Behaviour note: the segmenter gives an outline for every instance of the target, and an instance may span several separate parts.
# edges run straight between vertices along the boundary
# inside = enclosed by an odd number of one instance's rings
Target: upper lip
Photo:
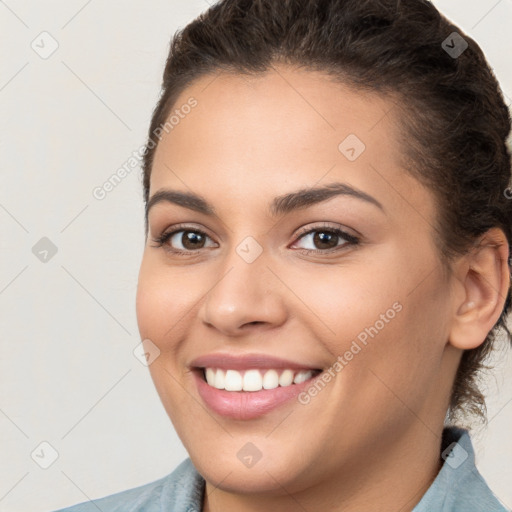
[[[275,369],[279,368],[297,370],[315,370],[320,368],[307,364],[288,360],[264,354],[250,354],[236,355],[225,353],[214,353],[201,356],[191,361],[190,366],[197,368],[215,368],[241,370],[245,370],[254,368],[265,369]]]

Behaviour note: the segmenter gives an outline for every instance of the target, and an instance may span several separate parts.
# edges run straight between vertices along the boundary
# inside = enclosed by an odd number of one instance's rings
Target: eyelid
[[[326,231],[333,233],[345,240],[345,243],[328,249],[297,249],[302,252],[322,254],[326,254],[340,250],[346,246],[359,245],[361,235],[354,235],[348,232],[350,230],[339,224],[329,224],[323,221],[322,225],[309,225],[302,228],[293,236],[294,240],[288,247],[295,245],[300,240],[312,233]],[[194,226],[190,224],[176,224],[165,230],[160,235],[151,239],[157,244],[153,247],[164,247],[169,239],[180,232],[195,232],[205,236],[216,244],[215,240],[205,229]],[[201,253],[201,249],[210,249],[213,247],[204,247],[194,250],[190,250],[176,249],[169,246],[164,249],[170,253],[188,255]]]
[[[204,234],[210,238],[214,239],[210,234],[207,229],[201,226],[192,224],[183,223],[179,223],[168,227],[162,230],[160,235],[155,238],[161,238],[164,236],[175,234],[176,232],[183,231],[187,231],[198,232]]]
[[[295,236],[294,242],[290,245],[295,245],[296,243],[312,233],[324,231],[334,233],[346,242],[332,248],[326,249],[304,249],[298,248],[297,250],[303,253],[325,255],[338,252],[347,247],[358,245],[361,243],[361,235],[354,235],[348,232],[349,230],[340,224],[330,225],[324,222],[322,225],[307,226],[301,229]]]
[[[166,242],[179,232],[187,232],[187,231],[199,233],[205,236],[216,243],[212,236],[208,233],[206,229],[197,227],[190,224],[182,224],[180,223],[165,229],[158,235],[151,238],[156,245],[152,246],[158,248],[163,247],[168,243]],[[165,247],[165,250],[171,253],[180,254],[199,254],[200,250],[189,251],[181,249],[175,249],[171,247]]]
[[[312,231],[331,230],[340,231],[348,237],[356,239],[362,237],[360,233],[355,230],[338,223],[332,223],[330,224],[324,221],[321,225],[308,225],[300,229],[295,235],[296,239]]]

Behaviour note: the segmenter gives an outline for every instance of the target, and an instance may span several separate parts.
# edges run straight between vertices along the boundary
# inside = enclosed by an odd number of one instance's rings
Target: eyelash
[[[297,249],[300,253],[305,255],[316,254],[328,254],[339,251],[350,245],[357,245],[361,242],[358,237],[351,235],[340,229],[330,226],[318,226],[320,227],[305,228],[297,234],[296,241],[300,240],[309,234],[318,232],[334,234],[347,241],[341,245],[328,249]],[[173,228],[172,231],[165,232],[152,240],[157,244],[152,247],[162,248],[172,236],[180,232],[190,232],[199,234],[204,237],[211,238],[203,231],[192,226],[178,225]],[[199,249],[191,251],[169,248],[164,249],[171,253],[181,255],[195,255],[199,253]]]
[[[300,253],[305,255],[316,254],[329,254],[343,250],[348,246],[354,246],[360,244],[360,240],[358,237],[349,234],[341,229],[332,226],[324,225],[325,226],[308,227],[299,231],[296,238],[297,241],[312,233],[327,233],[336,235],[340,238],[344,239],[345,243],[330,249],[297,249]]]

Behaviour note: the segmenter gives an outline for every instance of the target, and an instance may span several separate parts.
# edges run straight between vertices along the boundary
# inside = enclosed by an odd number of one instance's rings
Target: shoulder
[[[99,512],[97,511],[107,512],[200,512],[202,505],[202,499],[204,487],[204,480],[199,474],[188,457],[170,474],[156,481],[99,499],[90,500],[55,512]]]
[[[464,510],[466,512],[507,512],[506,508],[501,504],[475,466],[475,454],[469,434],[467,430],[455,427],[446,427],[443,432],[441,456],[444,461],[442,468],[436,478],[419,503],[412,512],[426,512],[434,510],[441,512],[456,512]]]

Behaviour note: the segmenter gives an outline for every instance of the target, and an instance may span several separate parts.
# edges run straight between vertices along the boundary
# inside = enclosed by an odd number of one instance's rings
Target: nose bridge
[[[200,315],[205,322],[226,333],[234,333],[245,324],[257,322],[271,324],[278,324],[284,320],[284,305],[280,296],[279,282],[275,279],[267,268],[268,261],[267,254],[261,244],[251,236],[247,236],[237,245],[232,247],[219,266],[219,278],[207,294],[201,308]]]

